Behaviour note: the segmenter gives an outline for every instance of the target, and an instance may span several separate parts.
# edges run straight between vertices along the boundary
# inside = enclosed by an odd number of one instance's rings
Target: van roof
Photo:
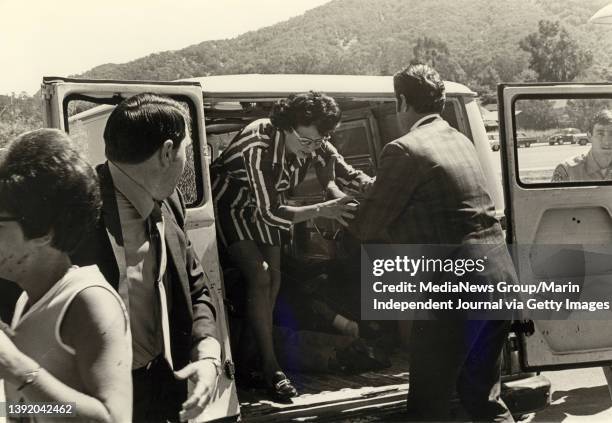
[[[293,93],[304,92],[311,90],[323,92],[333,97],[343,98],[388,100],[394,98],[393,81],[391,76],[341,75],[282,74],[237,74],[235,75],[222,75],[188,78],[176,82],[185,81],[199,82],[202,87],[204,99],[214,98],[218,101],[227,100],[232,101],[254,99],[261,100],[285,97]],[[477,94],[460,83],[444,81],[447,96],[466,96],[473,97]],[[105,113],[114,107],[107,105],[101,105],[75,115],[80,119],[86,118]],[[54,78],[56,79],[69,80],[65,78]],[[73,115],[69,120],[75,120]]]
[[[224,75],[190,78],[184,81],[198,81],[202,86],[204,97],[223,98],[266,97],[282,97],[294,93],[312,90],[322,92],[335,97],[370,98],[383,98],[394,97],[393,81],[391,76],[337,75],[272,74],[240,74],[236,75]],[[460,83],[445,81],[447,95],[476,96],[476,93]]]

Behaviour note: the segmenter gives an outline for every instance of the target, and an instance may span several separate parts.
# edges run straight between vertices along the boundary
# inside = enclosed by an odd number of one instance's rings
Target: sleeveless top
[[[11,339],[20,351],[32,358],[44,369],[66,385],[78,391],[83,392],[84,388],[77,366],[74,349],[63,343],[59,333],[66,311],[76,296],[86,288],[95,287],[104,288],[116,298],[122,308],[126,330],[125,337],[126,354],[131,355],[131,341],[127,313],[120,297],[104,278],[96,265],[82,267],[73,266],[68,271],[65,276],[61,279],[35,303],[28,310],[24,310],[28,300],[25,291],[18,300],[11,325],[16,335]],[[21,401],[30,402],[27,397],[27,389],[19,392],[15,386],[5,382],[5,389],[6,401],[10,403],[17,403]],[[46,418],[39,416],[28,421],[43,422],[48,421],[58,423],[58,418]]]

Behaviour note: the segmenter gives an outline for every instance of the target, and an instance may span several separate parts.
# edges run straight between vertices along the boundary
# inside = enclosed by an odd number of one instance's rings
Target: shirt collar
[[[440,116],[440,115],[436,113],[432,113],[434,114],[429,114],[424,116],[414,123],[410,129],[410,131],[412,131],[418,127],[425,121],[432,118],[436,119],[441,117]]]
[[[586,164],[586,170],[589,175],[594,175],[596,174],[600,176],[605,176],[607,172],[610,167],[605,168],[601,168],[594,158],[593,153],[591,148],[587,154],[585,158]]]
[[[286,147],[285,136],[285,132],[277,128],[274,138],[273,147],[274,148],[273,163],[275,165],[282,164],[284,163],[295,169],[301,167],[305,164],[307,159],[298,159],[295,155],[291,155],[287,154]],[[310,158],[316,157],[316,152],[312,152]]]
[[[138,212],[143,219],[147,219],[154,207],[154,201],[152,197],[142,185],[136,181],[117,165],[110,161],[108,163],[111,176],[116,190],[122,193]]]

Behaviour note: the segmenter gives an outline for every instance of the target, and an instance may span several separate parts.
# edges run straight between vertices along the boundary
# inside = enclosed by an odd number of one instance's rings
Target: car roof
[[[237,75],[222,75],[192,78],[184,79],[188,81],[198,81],[202,86],[204,97],[223,98],[241,98],[282,97],[294,93],[312,90],[322,92],[334,97],[368,98],[385,98],[394,97],[392,76],[340,75],[271,74],[239,74]],[[447,95],[456,96],[476,96],[475,92],[463,85],[456,82],[444,81]]]

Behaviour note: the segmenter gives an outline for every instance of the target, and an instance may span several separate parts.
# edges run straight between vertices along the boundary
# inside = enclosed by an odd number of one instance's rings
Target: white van
[[[346,419],[351,417],[391,412],[403,408],[408,386],[407,353],[399,350],[391,352],[391,368],[360,374],[312,374],[287,372],[301,394],[292,404],[275,404],[260,393],[237,391],[235,384],[222,271],[219,264],[208,165],[237,131],[252,120],[266,116],[273,102],[292,93],[312,90],[324,92],[337,100],[343,112],[342,122],[332,141],[350,164],[372,175],[376,172],[377,160],[383,146],[399,135],[395,115],[395,100],[391,77],[372,76],[282,75],[228,75],[198,78],[176,82],[107,81],[44,77],[42,90],[44,125],[64,130],[83,145],[93,165],[105,161],[102,135],[108,114],[122,99],[141,92],[151,92],[170,96],[188,106],[193,122],[193,150],[189,155],[189,163],[180,185],[188,203],[187,225],[190,238],[199,254],[210,281],[219,315],[218,326],[223,338],[225,368],[213,404],[197,421],[233,421],[240,418],[250,421],[286,421],[294,419]],[[547,172],[521,156],[539,148],[522,149],[518,154],[513,108],[523,95],[544,96],[551,90],[554,94],[597,95],[608,88],[604,86],[501,86],[500,91],[503,101],[500,114],[506,121],[501,127],[501,163],[491,149],[474,92],[460,84],[446,82],[447,104],[442,117],[473,141],[485,173],[499,218],[508,222],[508,240],[517,243],[557,241],[563,233],[570,242],[585,243],[591,239],[598,224],[598,240],[612,240],[612,220],[610,216],[612,187],[604,184],[573,186],[570,191],[544,182]],[[502,396],[515,416],[541,409],[549,403],[550,383],[536,372],[543,368],[549,369],[598,365],[612,362],[612,325],[598,325],[588,321],[564,322],[516,322],[504,351]],[[295,266],[324,267],[335,261],[339,254],[338,236],[338,227],[326,220],[296,225],[284,252]],[[300,204],[321,200],[321,193],[312,174],[291,195],[290,201]],[[521,179],[522,162],[530,181],[543,177],[528,187]],[[571,216],[580,220],[582,227],[566,220]],[[502,195],[502,173],[506,191]]]

